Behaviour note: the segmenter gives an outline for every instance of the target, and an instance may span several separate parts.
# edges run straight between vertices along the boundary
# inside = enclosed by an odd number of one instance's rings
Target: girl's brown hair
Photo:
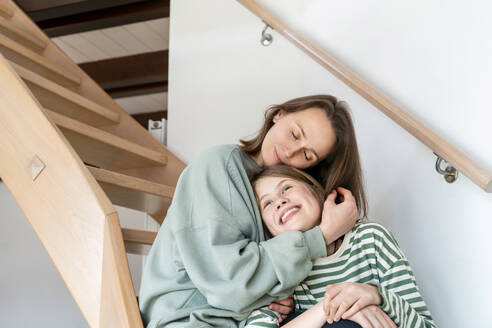
[[[313,95],[293,99],[279,105],[273,105],[268,108],[265,113],[265,121],[263,126],[255,137],[248,140],[240,140],[242,149],[251,156],[255,156],[260,152],[263,141],[270,128],[274,125],[273,118],[281,110],[287,114],[296,112],[311,108],[317,108],[324,111],[331,123],[337,139],[334,147],[328,156],[313,167],[304,170],[311,175],[323,185],[326,193],[330,192],[337,187],[343,187],[351,191],[356,201],[358,210],[362,217],[367,217],[367,212],[368,208],[363,185],[362,173],[355,132],[347,103],[342,101],[338,101],[336,97],[329,95]]]
[[[256,182],[263,178],[270,177],[275,177],[288,178],[293,180],[298,181],[306,185],[308,189],[317,200],[321,210],[323,209],[323,205],[326,197],[326,194],[324,189],[318,181],[308,174],[303,171],[287,165],[273,165],[275,166],[268,167],[254,175],[250,179],[253,189],[255,189]],[[256,190],[254,190],[257,201],[259,204],[259,199],[257,193],[256,195]]]

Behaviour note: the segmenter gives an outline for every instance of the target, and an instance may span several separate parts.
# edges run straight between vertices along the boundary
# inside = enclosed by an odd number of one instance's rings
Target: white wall
[[[489,234],[492,227],[492,195],[486,193],[463,176],[450,186],[434,171],[435,157],[430,150],[275,32],[273,45],[264,49],[258,42],[263,23],[234,0],[172,0],[171,5],[169,95],[169,147],[188,163],[202,150],[215,144],[232,143],[256,131],[260,126],[264,109],[269,105],[299,96],[317,93],[330,93],[350,103],[356,125],[370,205],[370,219],[383,223],[393,231],[410,260],[423,294],[438,325],[446,328],[482,326],[492,322],[490,294],[492,290],[491,244]],[[491,128],[492,42],[490,37],[492,5],[488,0],[458,1],[425,1],[355,0],[337,1],[307,0],[261,0],[264,4],[300,33],[333,55],[396,102],[492,172],[492,132]]]
[[[88,326],[62,279],[25,216],[4,184],[0,182],[0,327],[5,328],[31,327],[42,328],[84,328]],[[140,212],[116,206],[122,226],[143,229],[144,225],[145,214]],[[142,256],[128,254],[128,258],[135,287],[137,291],[140,285]]]
[[[78,328],[88,327],[75,302],[70,295],[68,290],[31,226],[4,184],[0,182],[0,320],[0,327],[10,328],[23,327],[41,327],[45,328],[62,327],[71,327]]]

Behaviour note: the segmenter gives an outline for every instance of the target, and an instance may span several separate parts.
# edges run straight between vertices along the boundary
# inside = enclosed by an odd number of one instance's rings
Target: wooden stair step
[[[108,170],[87,166],[89,170],[100,185],[113,204],[141,211],[149,214],[161,224],[174,194],[174,188],[172,187]]]
[[[0,29],[1,33],[16,42],[20,43],[34,51],[41,52],[47,47],[47,42],[14,25],[12,21],[0,16]]]
[[[123,228],[121,229],[127,253],[135,254],[140,255],[146,255],[149,253],[151,245],[152,245],[157,235],[157,232],[135,229]]]
[[[5,58],[41,75],[46,77],[54,82],[64,86],[74,87],[75,86],[80,86],[81,82],[81,77],[73,73],[60,69],[56,64],[51,62],[42,56],[35,52],[16,42],[1,34],[0,35],[0,51]]]
[[[86,98],[35,73],[17,64],[10,62],[10,63],[17,73],[26,83],[34,95],[43,106],[71,118],[96,127],[117,124],[120,118],[120,114],[114,111],[100,105]]]
[[[116,170],[121,170],[135,168],[163,166],[167,164],[167,155],[157,151],[152,150],[107,132],[88,125],[52,111],[48,109],[44,109],[51,121],[58,126],[81,158],[84,162],[98,167]]]
[[[152,245],[156,237],[157,233],[158,232],[143,230],[126,228],[122,228],[122,232],[124,241],[127,242],[142,244],[147,245]]]
[[[12,17],[14,15],[15,9],[13,6],[6,2],[1,2],[0,5],[0,16],[1,16],[8,19]]]

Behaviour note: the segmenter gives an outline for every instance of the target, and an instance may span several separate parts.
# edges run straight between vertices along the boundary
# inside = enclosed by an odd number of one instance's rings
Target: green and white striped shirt
[[[367,283],[377,287],[383,300],[382,309],[395,323],[399,328],[436,327],[429,311],[418,289],[414,275],[406,258],[392,234],[386,228],[376,223],[360,223],[345,235],[342,245],[335,253],[327,257],[318,258],[314,261],[312,270],[304,281],[295,289],[294,296],[296,304],[296,310],[302,311],[308,309],[323,299],[326,286],[332,284],[343,282]],[[266,308],[262,308],[253,312],[248,318],[245,328],[262,327],[278,327],[278,314]]]

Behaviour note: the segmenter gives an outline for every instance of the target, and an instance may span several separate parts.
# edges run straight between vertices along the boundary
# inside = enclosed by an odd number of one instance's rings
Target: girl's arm
[[[320,302],[315,305],[309,309],[298,316],[294,319],[281,327],[290,328],[302,327],[311,328],[319,328],[323,326],[326,322],[326,316],[323,309],[323,304],[324,303]]]
[[[359,238],[365,239],[365,246],[373,250],[375,259],[374,268],[374,275],[376,282],[371,282],[376,286],[348,282],[340,283],[328,286],[325,295],[325,310],[328,315],[328,322],[350,318],[362,309],[370,305],[378,305],[399,327],[424,328],[436,327],[421,295],[411,268],[405,256],[391,233],[379,224],[365,224],[364,231]]]
[[[378,276],[378,291],[382,298],[381,308],[395,323],[399,328],[435,328],[436,326],[418,288],[414,274],[403,252],[391,232],[379,224],[373,223],[369,225],[373,240],[376,258],[376,264],[375,268]]]
[[[436,328],[435,324],[417,286],[414,275],[406,259],[402,259],[395,263],[394,266],[383,275],[381,284],[378,286],[379,292],[383,300],[381,307],[400,328]]]
[[[436,328],[435,324],[419,290],[414,274],[403,252],[391,232],[379,225],[374,224],[374,236],[376,251],[376,257],[379,280],[378,290],[383,300],[381,307],[399,327],[404,328]]]

